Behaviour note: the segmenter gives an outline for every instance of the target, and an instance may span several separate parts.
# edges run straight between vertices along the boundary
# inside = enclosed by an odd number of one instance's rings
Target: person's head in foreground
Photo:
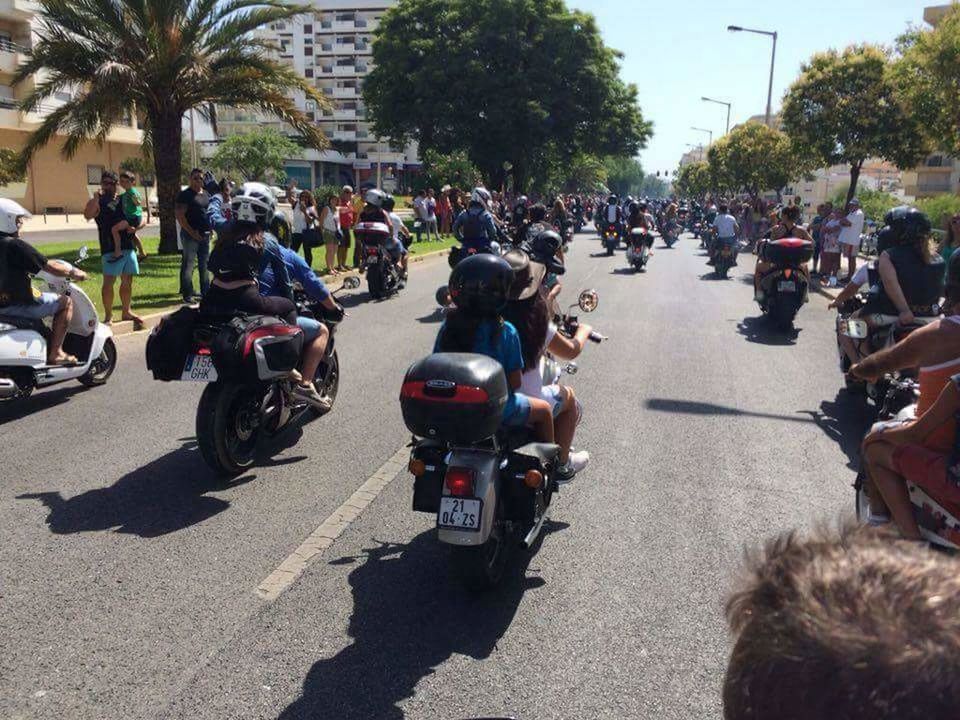
[[[901,541],[876,531],[847,527],[800,537],[792,531],[768,542],[761,553],[748,559],[747,580],[730,598],[726,611],[735,640],[723,690],[725,720],[943,720],[960,717],[960,562],[919,544]]]

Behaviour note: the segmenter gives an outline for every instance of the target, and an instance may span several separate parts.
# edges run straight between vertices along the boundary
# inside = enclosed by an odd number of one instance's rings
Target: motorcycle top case
[[[200,313],[197,308],[184,307],[164,317],[151,333],[147,340],[145,353],[147,369],[152,372],[155,380],[166,381],[179,380],[193,345],[193,332]]]
[[[356,238],[364,245],[383,245],[389,242],[392,238],[392,228],[386,224],[381,222],[373,222],[361,221],[355,225],[353,231]]]
[[[221,379],[244,382],[271,381],[284,377],[298,366],[303,348],[303,334],[298,326],[288,324],[275,316],[251,315],[231,318],[213,338],[211,349],[214,364]]]
[[[493,437],[500,426],[509,394],[506,376],[501,365],[495,360],[484,355],[467,353],[434,353],[410,366],[405,376],[400,396],[401,408],[406,427],[416,436],[457,444],[471,444]]]
[[[786,266],[798,266],[812,260],[814,247],[810,241],[798,238],[784,238],[779,240],[767,242],[761,245],[761,258],[777,265]]]

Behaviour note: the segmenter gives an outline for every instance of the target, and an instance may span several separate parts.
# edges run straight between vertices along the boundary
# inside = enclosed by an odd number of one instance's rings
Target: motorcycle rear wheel
[[[382,272],[378,264],[376,267],[368,266],[367,268],[368,292],[373,299],[380,299],[383,295]]]
[[[259,421],[259,395],[248,385],[215,382],[207,385],[198,404],[196,420],[196,431],[199,450],[206,464],[218,475],[224,477],[234,477],[242,473],[254,464],[260,432]]]
[[[509,554],[509,545],[504,518],[502,501],[498,498],[495,513],[493,529],[487,542],[479,546],[451,546],[451,567],[462,584],[469,590],[477,593],[487,591],[495,587],[502,581]]]
[[[771,315],[775,325],[780,331],[787,332],[792,330],[797,311],[790,303],[780,302],[776,302],[771,309]]]
[[[318,392],[322,395],[328,396],[333,403],[336,400],[340,378],[340,372],[338,356],[335,349],[331,356],[318,367],[317,373],[314,379],[314,384]],[[321,417],[327,413],[316,408],[311,408],[315,417]]]

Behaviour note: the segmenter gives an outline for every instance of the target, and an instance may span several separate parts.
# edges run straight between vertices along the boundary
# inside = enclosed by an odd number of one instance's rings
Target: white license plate
[[[214,382],[218,380],[217,370],[214,366],[212,356],[208,355],[195,355],[188,356],[181,377],[181,381],[206,382]]]
[[[376,264],[379,262],[379,258],[376,256],[371,256],[367,258],[367,264]]]
[[[793,281],[782,281],[778,283],[778,288],[779,292],[796,292],[796,283]]]
[[[438,527],[443,528],[461,530],[479,530],[481,517],[482,503],[481,499],[476,499],[449,497],[442,497],[437,518]]]

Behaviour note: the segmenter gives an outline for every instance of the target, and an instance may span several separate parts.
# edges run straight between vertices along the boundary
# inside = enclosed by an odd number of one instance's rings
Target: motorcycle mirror
[[[570,362],[565,366],[564,370],[567,374],[572,375],[576,375],[579,369],[576,363]]]
[[[841,322],[840,330],[841,334],[856,340],[863,340],[869,338],[869,327],[865,321],[856,319],[849,319]]]
[[[77,259],[78,263],[83,261],[87,259],[89,252],[88,246],[84,245],[79,249]]]
[[[597,291],[592,289],[588,289],[583,291],[580,295],[578,301],[578,305],[583,312],[590,313],[596,310],[599,303],[599,297]]]
[[[438,288],[435,294],[435,298],[438,305],[442,307],[449,305],[450,301],[450,296],[448,288],[446,285],[443,285]]]
[[[342,288],[349,289],[354,289],[358,288],[361,284],[360,279],[355,276],[348,276],[343,280],[342,284]]]

